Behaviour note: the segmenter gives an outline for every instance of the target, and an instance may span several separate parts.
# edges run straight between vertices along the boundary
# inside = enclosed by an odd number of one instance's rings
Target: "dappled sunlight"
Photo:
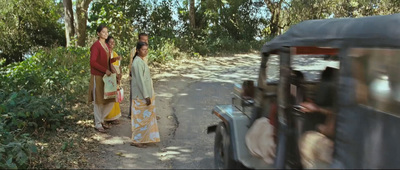
[[[214,152],[207,152],[206,155],[208,156],[212,156],[213,157],[214,156]]]
[[[168,78],[173,77],[182,77],[189,78],[195,80],[200,80],[206,82],[218,82],[235,83],[240,82],[244,80],[256,80],[258,76],[259,65],[261,58],[259,54],[237,54],[237,55],[226,57],[211,57],[205,58],[200,61],[184,60],[179,62],[173,63],[166,68],[163,68],[164,71],[160,72],[161,68],[153,68],[152,70],[153,74],[152,78],[158,81],[168,81]]]
[[[175,146],[171,146],[163,149],[162,152],[155,153],[154,155],[159,157],[159,159],[164,161],[165,160],[170,160],[172,159],[180,161],[191,161],[188,159],[190,156],[190,155],[193,151],[193,150],[185,148]]]
[[[196,74],[182,74],[182,77],[190,78],[195,79],[201,79],[200,75]]]
[[[81,125],[85,127],[93,127],[94,129],[94,120],[80,120],[75,124]]]
[[[171,93],[157,93],[156,96],[159,97],[172,98],[174,95]]]
[[[151,77],[154,79],[157,79],[161,77],[163,78],[168,77],[174,77],[178,76],[178,74],[164,73],[159,73]]]
[[[94,141],[93,138],[89,138],[85,137],[83,138],[82,139],[86,142],[93,142]]]
[[[132,140],[128,137],[112,136],[113,137],[106,138],[106,139],[101,141],[100,143],[103,144],[114,145],[127,143],[131,141]]]
[[[180,93],[176,95],[180,96],[187,96],[189,94],[185,93]]]
[[[217,65],[209,65],[211,66],[207,66],[206,65],[205,70],[215,71],[217,71],[221,70],[222,67]]]
[[[172,161],[175,163],[173,164],[185,165],[187,165],[183,167],[191,167],[195,166],[199,164],[207,164],[206,168],[207,167],[209,168],[213,167],[213,156],[214,156],[213,152],[209,152],[203,153],[197,151],[190,148],[183,147],[177,146],[170,146],[163,149],[162,148],[162,152],[155,153],[154,155],[158,157],[162,161]],[[181,167],[174,167],[177,168],[183,168]],[[202,148],[198,148],[196,149],[200,149]]]

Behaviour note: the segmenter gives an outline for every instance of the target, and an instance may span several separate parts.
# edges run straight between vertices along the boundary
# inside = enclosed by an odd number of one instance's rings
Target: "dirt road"
[[[121,103],[122,115],[120,119],[121,123],[117,125],[113,125],[107,134],[97,134],[92,138],[97,140],[99,144],[99,149],[95,152],[88,153],[89,160],[93,168],[139,168],[166,169],[198,168],[207,169],[213,168],[213,146],[214,134],[206,134],[206,129],[208,125],[216,124],[220,120],[215,116],[210,113],[215,104],[228,104],[231,100],[231,93],[234,82],[239,82],[246,79],[256,80],[260,59],[258,54],[249,54],[247,55],[237,55],[229,57],[221,57],[196,60],[182,60],[178,62],[169,63],[168,65],[151,68],[156,96],[156,101],[157,113],[161,118],[158,122],[161,138],[162,141],[155,146],[146,148],[137,148],[129,145],[131,135],[130,122],[126,117],[129,110],[129,101],[125,100]],[[124,77],[123,86],[127,92],[129,88],[127,78],[128,77]],[[125,94],[127,99],[129,92]]]
[[[220,121],[216,116],[211,114],[213,107],[218,104],[230,104],[234,83],[239,83],[245,80],[257,80],[260,61],[260,54],[244,54],[227,57],[220,57],[191,60],[183,60],[151,68],[156,96],[156,103],[157,113],[161,118],[158,122],[161,138],[161,142],[155,146],[142,149],[130,146],[131,129],[130,122],[126,117],[129,111],[128,92],[125,99],[121,104],[122,113],[121,124],[113,126],[107,134],[97,134],[92,138],[97,140],[99,144],[98,150],[88,154],[89,160],[93,168],[124,168],[179,169],[207,169],[214,168],[213,151],[214,134],[206,134],[207,126],[215,124]],[[327,66],[338,67],[338,63],[305,56],[293,60],[293,69],[308,70],[307,79],[319,79],[319,73]],[[267,74],[270,79],[278,79],[278,57],[272,57],[269,62]],[[124,89],[129,90],[127,77],[124,77]]]

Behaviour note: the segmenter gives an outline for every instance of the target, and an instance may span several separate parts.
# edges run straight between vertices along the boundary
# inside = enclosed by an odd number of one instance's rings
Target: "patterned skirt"
[[[155,98],[154,96],[151,100],[151,104],[147,107],[146,102],[143,98],[143,100],[138,99],[132,100],[132,111],[131,115],[132,135],[132,139],[133,143],[155,143],[160,142],[160,137],[157,122],[156,116],[155,111],[156,113],[155,102]]]

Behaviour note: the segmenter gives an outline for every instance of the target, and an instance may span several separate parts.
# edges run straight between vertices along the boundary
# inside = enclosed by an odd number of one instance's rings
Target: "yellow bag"
[[[113,73],[109,76],[105,75],[103,76],[104,88],[104,99],[116,98],[117,94],[117,82],[116,75],[117,74]]]

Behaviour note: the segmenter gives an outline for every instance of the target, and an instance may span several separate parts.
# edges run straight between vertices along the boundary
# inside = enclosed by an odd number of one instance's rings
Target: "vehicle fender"
[[[239,134],[237,129],[241,129],[234,126],[244,126],[237,123],[239,123],[243,124],[245,122],[246,125],[250,120],[248,117],[231,105],[216,105],[212,111],[212,113],[221,119],[227,129],[229,133],[231,144],[231,145],[233,152],[233,159],[237,161],[239,160],[238,153],[239,152],[238,147],[238,134]],[[213,126],[209,126],[208,130],[212,131],[214,127],[213,128],[214,124]],[[216,124],[215,127],[216,129]]]

